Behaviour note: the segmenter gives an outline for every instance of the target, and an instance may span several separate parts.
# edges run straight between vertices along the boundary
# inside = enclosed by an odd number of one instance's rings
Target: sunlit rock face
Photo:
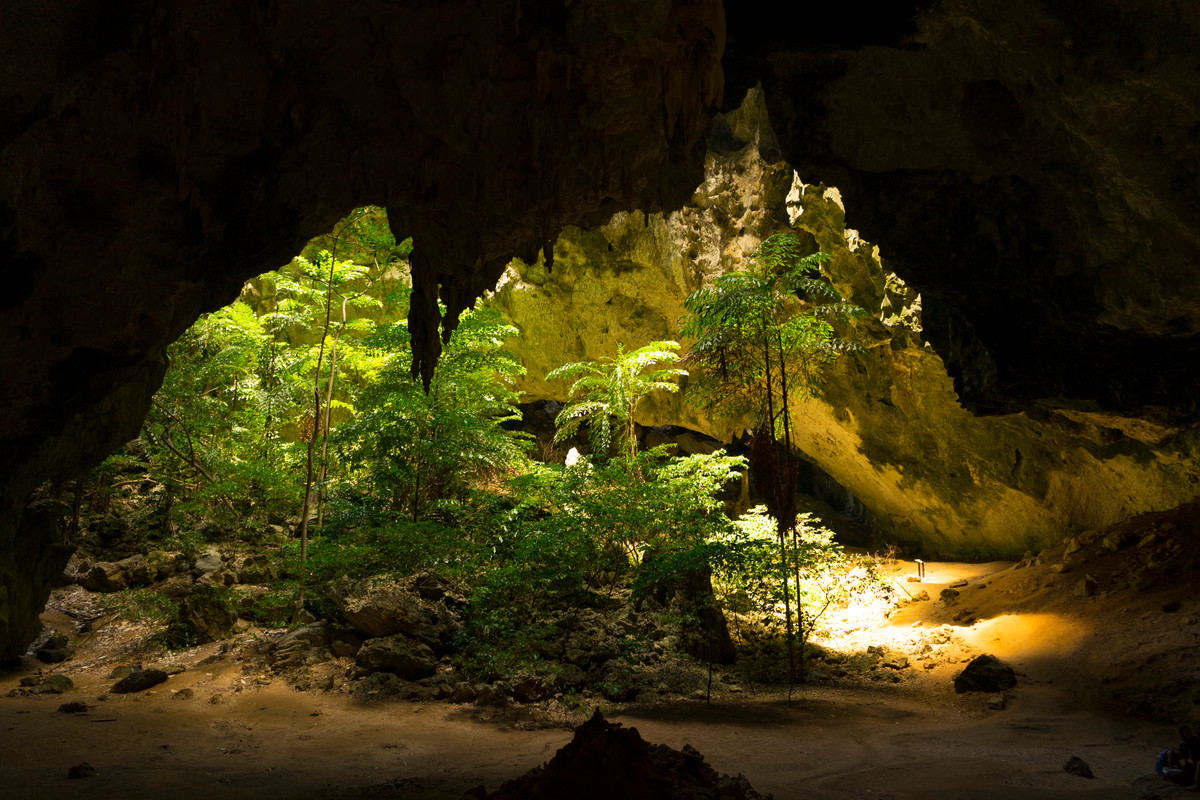
[[[1194,421],[1200,406],[1200,95],[1200,8],[1191,1],[1070,0],[944,1],[896,4],[882,16],[853,1],[814,11],[805,4],[778,4],[769,15],[749,4],[729,8],[730,49],[726,62],[731,91],[761,81],[784,155],[807,181],[839,187],[851,226],[885,249],[890,267],[923,295],[925,334],[945,360],[965,403],[978,412],[1021,410],[1040,399],[1173,421]]]
[[[0,35],[0,370],[8,377],[0,391],[0,477],[0,659],[15,653],[5,592],[27,594],[13,582],[24,567],[14,556],[23,499],[35,485],[85,469],[136,433],[164,368],[161,351],[203,312],[234,300],[244,279],[279,266],[357,205],[386,205],[398,237],[414,236],[412,329],[422,371],[428,374],[438,353],[439,294],[452,318],[496,279],[513,253],[532,257],[566,222],[598,224],[623,207],[677,208],[699,180],[710,117],[721,98],[724,18],[719,0],[577,0],[573,2],[331,2],[281,3],[50,0],[5,8]]]
[[[520,388],[530,397],[563,399],[568,386],[542,380],[547,371],[564,362],[611,356],[619,343],[630,349],[657,339],[677,338],[685,296],[722,272],[740,266],[759,240],[794,223],[812,236],[812,247],[832,254],[826,272],[843,293],[870,313],[857,332],[867,347],[865,354],[840,361],[830,373],[820,399],[795,406],[796,441],[805,455],[859,498],[883,533],[925,555],[1014,557],[1058,543],[1066,533],[1105,526],[1144,511],[1168,508],[1192,499],[1200,482],[1196,431],[1158,426],[1131,419],[1042,408],[1025,413],[979,417],[963,409],[939,352],[924,337],[922,299],[888,270],[887,255],[844,226],[847,213],[836,189],[804,185],[780,155],[760,91],[752,91],[741,108],[716,120],[704,180],[685,208],[669,215],[618,214],[605,226],[587,231],[569,227],[555,243],[555,268],[516,261],[493,302],[510,314],[522,333],[515,346],[530,371]],[[688,404],[685,396],[659,395],[643,406],[643,424],[682,424],[730,441],[745,421],[711,419]]]

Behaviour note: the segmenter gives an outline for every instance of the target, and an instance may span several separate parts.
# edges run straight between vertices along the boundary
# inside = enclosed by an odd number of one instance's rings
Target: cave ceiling
[[[620,209],[660,210],[681,206],[700,180],[710,118],[761,82],[783,153],[805,180],[840,187],[850,224],[880,246],[890,267],[923,293],[927,336],[951,370],[964,405],[984,414],[1051,403],[1180,421],[1193,419],[1200,394],[1200,197],[1196,140],[1200,135],[1200,13],[1193,2],[959,0],[893,4],[887,14],[869,14],[867,4],[729,4],[708,0],[525,2],[210,3],[53,0],[6,10],[0,34],[0,274],[3,278],[0,361],[5,372],[2,464],[10,505],[39,483],[85,467],[135,433],[164,367],[162,350],[201,313],[233,300],[244,279],[287,262],[303,243],[360,204],[386,205],[397,235],[415,237],[413,330],[425,375],[438,355],[438,297],[453,317],[496,280],[509,256],[532,257],[564,224],[597,225]]]
[[[847,210],[847,223],[881,246],[887,265],[923,295],[925,333],[945,362],[963,403],[978,414],[1061,406],[1174,422],[1195,421],[1200,397],[1200,154],[1200,7],[1193,3],[1128,0],[945,0],[894,5],[884,18],[853,2],[815,13],[801,4],[777,4],[768,40],[753,12],[730,13],[726,102],[736,102],[745,86],[761,83],[785,156],[806,182],[838,186]]]

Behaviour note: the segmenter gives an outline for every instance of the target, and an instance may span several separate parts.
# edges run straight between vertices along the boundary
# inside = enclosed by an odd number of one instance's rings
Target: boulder
[[[433,651],[428,645],[402,634],[395,634],[390,636],[375,638],[365,643],[358,653],[356,662],[362,673],[368,675],[378,672],[389,672],[407,680],[413,680],[434,675],[438,661]]]
[[[158,592],[169,598],[176,599],[184,598],[190,596],[193,592],[195,588],[195,583],[189,574],[176,574],[163,581],[156,587]]]
[[[36,689],[36,693],[61,694],[74,689],[74,684],[72,679],[65,675],[61,674],[52,674],[45,679]]]
[[[333,638],[332,625],[327,621],[323,620],[286,633],[271,649],[272,665],[278,670],[301,667],[328,660],[332,655],[328,648]]]
[[[514,700],[519,703],[530,703],[545,699],[553,694],[550,683],[542,676],[527,670],[521,670],[509,680],[510,691]]]
[[[197,644],[215,641],[224,637],[237,619],[226,598],[216,593],[199,591],[183,600],[180,607],[180,619],[186,629]]]
[[[458,600],[444,589],[435,589],[433,582],[426,576],[419,576],[406,582],[394,581],[375,582],[365,581],[355,583],[348,581],[337,582],[330,587],[330,596],[349,622],[368,638],[381,638],[401,634],[420,641],[441,653],[445,652],[452,638],[462,627],[457,611]]]
[[[67,637],[63,636],[51,636],[35,653],[35,657],[40,661],[44,663],[59,663],[69,658],[73,651],[69,646]]]
[[[200,586],[223,587],[233,586],[237,584],[238,574],[236,571],[222,567],[201,573],[195,584]]]
[[[981,655],[971,661],[968,665],[954,680],[955,691],[961,693],[969,691],[995,693],[1011,688],[1017,684],[1014,670],[992,655]]]
[[[340,658],[355,658],[363,645],[362,639],[353,632],[348,630],[339,633],[337,637],[331,644],[331,650],[334,656]]]
[[[377,699],[385,697],[394,697],[402,695],[408,683],[394,674],[382,672],[373,674],[354,684],[353,694],[360,699]]]
[[[223,560],[219,552],[214,548],[209,548],[201,555],[196,559],[193,565],[195,572],[203,574],[219,569],[223,566]]]
[[[120,679],[111,687],[110,692],[116,694],[134,693],[146,690],[167,680],[168,676],[165,671],[154,668],[145,669],[134,668],[131,672]]]
[[[267,554],[252,554],[244,557],[237,562],[235,569],[238,583],[247,584],[267,584],[274,580],[278,572],[273,561]]]
[[[115,562],[115,566],[120,570],[124,577],[125,584],[130,587],[146,586],[150,583],[148,571],[145,567],[145,557],[141,555],[134,555]]]
[[[89,591],[110,593],[124,590],[128,585],[128,580],[125,572],[119,564],[111,562],[101,562],[94,565],[81,579],[80,584]]]

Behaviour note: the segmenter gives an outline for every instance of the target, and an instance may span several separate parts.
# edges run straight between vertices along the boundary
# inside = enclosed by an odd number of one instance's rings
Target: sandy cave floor
[[[745,774],[756,789],[782,800],[793,798],[1130,798],[1133,778],[1152,771],[1154,755],[1177,739],[1173,725],[1137,715],[1136,692],[1178,676],[1193,677],[1200,605],[1193,587],[1168,586],[1137,593],[1127,590],[1081,600],[1070,591],[1078,575],[1053,571],[1050,557],[1041,565],[928,563],[925,583],[907,582],[917,569],[912,562],[895,562],[896,585],[907,594],[927,590],[932,600],[907,604],[881,624],[857,624],[852,616],[836,622],[828,647],[853,652],[874,645],[919,653],[924,636],[940,628],[953,634],[897,683],[842,682],[798,688],[790,708],[783,694],[751,687],[715,698],[711,707],[696,699],[602,706],[609,718],[637,728],[647,740],[679,748],[690,742],[720,772]],[[571,737],[570,729],[532,724],[533,710],[395,702],[364,703],[339,692],[296,692],[280,679],[254,678],[225,658],[199,663],[219,651],[217,643],[162,659],[188,668],[157,688],[135,695],[106,695],[111,667],[123,662],[113,634],[107,645],[99,634],[56,670],[71,675],[77,689],[62,696],[7,697],[20,678],[42,666],[28,658],[0,675],[0,797],[10,800],[29,798],[314,798],[399,797],[456,799],[479,783],[491,789],[552,757]],[[1020,677],[1003,710],[990,710],[985,695],[954,693],[950,683],[967,661],[985,651],[1011,663]],[[1072,754],[1085,759],[1097,777],[1091,781],[1065,773],[1061,766]],[[83,760],[96,767],[96,777],[69,781],[67,769]],[[940,589],[966,579],[957,603],[939,602]],[[93,706],[86,714],[58,713],[59,705],[75,699]]]

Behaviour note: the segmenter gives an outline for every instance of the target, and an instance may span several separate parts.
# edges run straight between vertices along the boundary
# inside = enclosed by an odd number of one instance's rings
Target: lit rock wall
[[[760,240],[792,222],[832,257],[825,271],[842,292],[870,313],[858,330],[867,352],[834,364],[820,398],[795,406],[796,442],[806,456],[855,495],[871,513],[880,532],[922,554],[965,557],[1016,556],[1051,545],[1074,531],[1104,526],[1144,511],[1168,508],[1193,499],[1200,481],[1196,431],[1040,405],[1025,413],[978,417],[963,409],[940,357],[922,338],[920,299],[886,268],[878,249],[845,228],[845,213],[837,189],[804,185],[780,157],[760,93],[752,90],[741,108],[717,120],[703,182],[685,208],[670,215],[617,214],[607,225],[591,230],[567,229],[556,242],[554,268],[515,260],[492,302],[509,314],[522,333],[515,346],[529,371],[520,388],[527,398],[565,399],[566,384],[544,381],[545,373],[564,362],[611,357],[619,343],[633,349],[655,339],[676,339],[685,297],[721,272],[738,267]],[[681,395],[653,397],[642,408],[640,423],[685,425],[729,441],[745,422],[710,419],[687,403],[686,389]]]

